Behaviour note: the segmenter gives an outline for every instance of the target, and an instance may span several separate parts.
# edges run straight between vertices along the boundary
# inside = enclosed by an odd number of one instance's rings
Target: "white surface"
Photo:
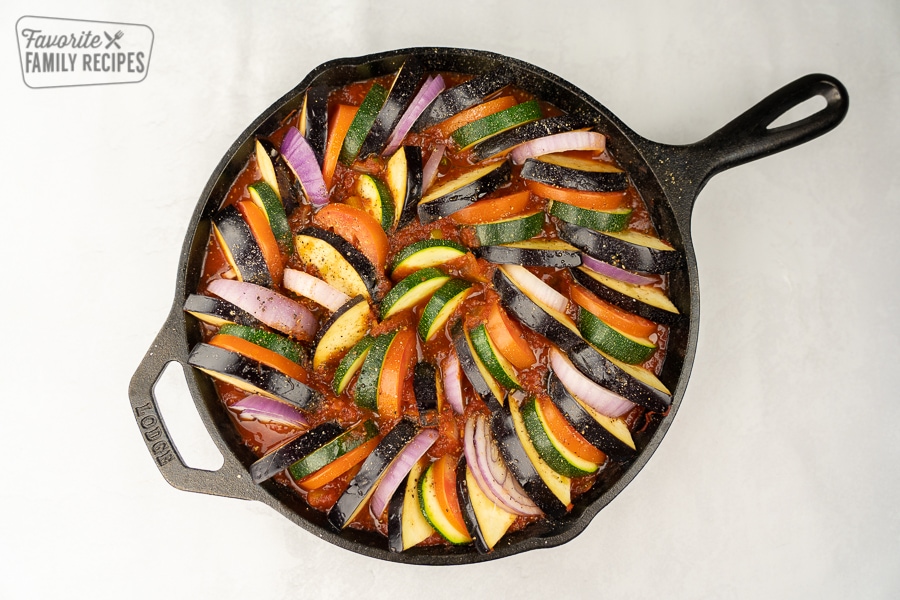
[[[0,7],[4,125],[3,343],[0,371],[4,409],[0,427],[6,469],[0,485],[0,598],[333,598],[343,591],[371,598],[450,597],[895,598],[900,594],[900,446],[897,433],[900,409],[892,383],[898,354],[898,136],[900,129],[900,3],[882,2],[522,2],[489,9],[482,2],[408,2],[200,3],[14,2]],[[577,538],[565,546],[465,568],[416,568],[366,559],[319,541],[263,505],[177,491],[165,483],[143,445],[128,405],[127,383],[168,312],[185,228],[210,171],[245,126],[314,67],[329,59],[417,45],[467,46],[509,54],[554,72],[592,94],[640,134],[669,144],[695,142],[782,85],[808,72],[825,72],[842,79],[851,96],[849,116],[835,131],[806,145],[716,176],[700,196],[692,223],[703,293],[699,346],[687,396],[663,445],[637,479]],[[23,84],[13,37],[15,21],[24,14],[147,24],[156,32],[149,74],[142,83],[91,88],[29,89]]]

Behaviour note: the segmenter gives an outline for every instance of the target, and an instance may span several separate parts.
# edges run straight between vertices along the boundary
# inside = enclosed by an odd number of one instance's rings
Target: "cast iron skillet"
[[[813,139],[838,126],[848,110],[848,92],[838,80],[824,74],[807,75],[783,87],[705,139],[686,146],[663,145],[639,136],[590,96],[563,79],[525,62],[488,52],[453,48],[412,48],[328,62],[320,66],[257,118],[227,151],[204,188],[188,228],[181,255],[174,300],[169,316],[130,382],[129,395],[135,417],[148,449],[168,483],[184,490],[264,502],[315,535],[348,550],[386,560],[419,564],[463,564],[499,558],[528,550],[562,544],[582,532],[592,518],[630,482],[650,458],[667,431],[685,393],[697,343],[699,316],[698,274],[690,232],[690,220],[695,199],[708,180],[720,171],[784,150]],[[673,393],[671,410],[635,436],[640,451],[636,459],[610,473],[577,501],[574,508],[563,520],[541,522],[503,539],[491,554],[479,555],[472,546],[413,549],[401,554],[389,552],[383,536],[354,530],[336,533],[327,522],[323,513],[313,510],[292,491],[271,480],[260,486],[252,483],[247,468],[256,458],[239,438],[208,377],[186,365],[190,347],[201,340],[198,322],[181,311],[185,298],[198,287],[208,238],[210,218],[219,207],[232,183],[254,149],[254,135],[274,132],[281,120],[301,105],[304,91],[313,83],[337,86],[395,72],[409,55],[419,56],[429,70],[481,74],[502,65],[513,72],[516,84],[567,111],[588,116],[607,137],[611,152],[630,175],[647,206],[659,234],[682,252],[681,265],[672,272],[670,297],[684,316],[671,330],[667,357],[660,378]],[[207,430],[224,457],[224,464],[217,472],[189,468],[183,462],[164,425],[152,389],[166,365],[173,360],[182,365],[194,402]],[[788,110],[817,95],[826,99],[827,107],[795,123],[771,129],[767,126]]]

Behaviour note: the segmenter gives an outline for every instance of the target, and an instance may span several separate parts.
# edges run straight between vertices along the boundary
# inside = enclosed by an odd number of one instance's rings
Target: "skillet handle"
[[[129,397],[134,417],[148,450],[164,478],[173,486],[182,490],[243,499],[259,499],[258,489],[254,486],[246,469],[230,452],[219,449],[224,457],[224,465],[217,472],[188,467],[184,462],[171,438],[159,409],[154,392],[154,388],[165,367],[171,362],[175,361],[181,364],[187,377],[188,371],[186,337],[178,319],[184,319],[178,304],[173,309],[133,376],[129,386]],[[212,425],[205,422],[207,429]]]
[[[710,178],[721,171],[791,148],[821,136],[836,127],[847,114],[849,102],[848,92],[841,82],[831,76],[823,74],[810,74],[793,81],[773,93],[703,140],[687,146],[673,146],[659,145],[654,149],[658,159],[657,164],[664,165],[665,176],[659,178],[664,186],[669,188],[670,195],[688,219],[697,195]],[[798,121],[770,129],[772,123],[791,109],[816,96],[824,97],[827,105],[817,112]]]

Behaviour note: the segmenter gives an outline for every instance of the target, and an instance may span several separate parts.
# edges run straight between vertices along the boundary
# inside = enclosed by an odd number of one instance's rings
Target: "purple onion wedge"
[[[291,405],[263,396],[254,394],[244,398],[230,406],[231,410],[237,412],[241,420],[256,420],[265,424],[271,423],[291,426],[303,429],[309,425],[308,421],[303,413]]]
[[[438,430],[431,428],[421,429],[393,461],[386,471],[382,479],[373,493],[370,502],[370,509],[375,516],[380,517],[394,492],[410,471],[413,465],[422,457],[438,438]]]
[[[657,279],[645,276],[625,270],[621,269],[610,264],[599,260],[585,253],[582,253],[582,262],[583,266],[602,275],[627,283],[634,285],[647,285],[655,283]]]
[[[286,133],[280,149],[282,155],[291,169],[299,180],[306,196],[313,205],[319,207],[328,203],[329,198],[320,167],[312,148],[297,128],[291,126]]]
[[[267,288],[251,283],[225,279],[211,281],[207,288],[210,292],[246,311],[263,323],[294,338],[305,341],[313,339],[318,325],[315,317],[311,311],[297,302]]]

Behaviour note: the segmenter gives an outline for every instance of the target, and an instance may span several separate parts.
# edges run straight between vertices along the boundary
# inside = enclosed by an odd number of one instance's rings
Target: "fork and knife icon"
[[[105,47],[107,49],[114,45],[118,49],[122,49],[118,42],[124,35],[124,31],[118,30],[113,37],[108,33],[104,31],[104,34],[108,41]]]

